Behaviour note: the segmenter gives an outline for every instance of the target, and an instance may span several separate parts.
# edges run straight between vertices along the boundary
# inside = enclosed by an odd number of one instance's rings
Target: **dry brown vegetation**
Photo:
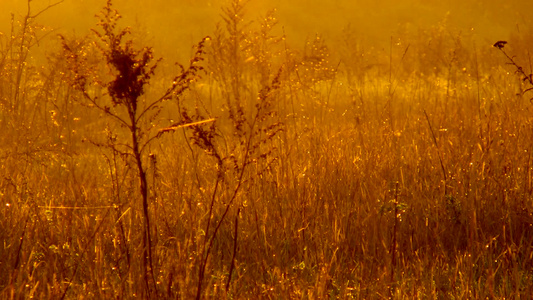
[[[11,34],[0,36],[0,253],[0,298],[5,299],[128,299],[132,298],[213,299],[409,299],[526,298],[533,293],[533,103],[533,84],[529,50],[533,47],[533,32],[524,30],[506,43],[482,44],[471,36],[454,32],[444,24],[392,39],[386,52],[365,47],[349,27],[334,48],[319,36],[311,37],[301,49],[289,47],[272,11],[256,22],[247,21],[245,3],[234,0],[223,9],[221,22],[213,34],[193,47],[191,62],[181,66],[153,58],[153,52],[123,26],[110,1],[102,11],[92,35],[54,39],[36,21],[39,13],[29,13],[18,27],[14,22]],[[33,46],[44,38],[58,42],[44,66],[31,59]],[[162,64],[167,74],[157,74]]]

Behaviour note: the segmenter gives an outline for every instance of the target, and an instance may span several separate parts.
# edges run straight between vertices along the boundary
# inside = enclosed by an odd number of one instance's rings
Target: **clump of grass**
[[[43,210],[39,208],[46,192],[42,183],[47,174],[64,175],[65,166],[64,162],[72,153],[66,145],[64,120],[58,108],[62,101],[53,101],[63,94],[61,90],[65,85],[51,74],[59,70],[53,64],[46,69],[41,66],[35,57],[39,54],[38,44],[50,34],[50,29],[39,23],[39,16],[52,10],[57,3],[50,3],[37,12],[31,1],[27,1],[26,11],[19,20],[12,13],[9,33],[0,34],[0,129],[2,133],[0,140],[0,214],[3,240],[5,245],[0,251],[0,268],[5,271],[0,276],[0,297],[16,297],[13,295],[38,295],[47,288],[51,295],[58,292],[57,286],[52,286],[44,274],[28,263],[33,262],[38,263],[46,256],[47,250],[37,250],[34,245],[35,232],[47,232],[41,225],[47,226],[46,222],[40,223],[35,216],[43,217]],[[29,255],[28,249],[33,249],[33,255]],[[55,185],[59,191],[62,183]],[[39,281],[43,282],[41,286],[35,284]]]

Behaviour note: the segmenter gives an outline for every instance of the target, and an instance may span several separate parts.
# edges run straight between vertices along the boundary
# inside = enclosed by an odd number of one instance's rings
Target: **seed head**
[[[505,45],[506,43],[507,45],[507,41],[498,41],[492,46],[497,48],[499,49],[503,49]]]

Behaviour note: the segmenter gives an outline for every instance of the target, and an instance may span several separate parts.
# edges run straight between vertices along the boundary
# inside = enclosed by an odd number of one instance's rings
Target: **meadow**
[[[0,296],[4,299],[441,299],[521,299],[533,295],[533,84],[530,51],[533,47],[533,28],[523,29],[506,41],[480,42],[468,32],[453,31],[445,22],[421,30],[407,30],[391,38],[387,49],[370,48],[348,26],[337,41],[329,41],[318,35],[309,37],[301,48],[289,44],[273,10],[250,23],[244,3],[234,0],[222,8],[220,24],[213,33],[191,46],[190,60],[177,65],[157,56],[144,37],[122,21],[110,0],[97,16],[93,32],[85,36],[49,34],[36,15],[28,15],[0,37]],[[38,43],[48,43],[50,50],[44,63],[32,59]]]

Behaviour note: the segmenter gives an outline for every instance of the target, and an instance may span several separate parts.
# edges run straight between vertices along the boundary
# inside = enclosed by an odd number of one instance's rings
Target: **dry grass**
[[[3,299],[48,298],[92,299],[157,297],[161,298],[302,299],[408,299],[525,298],[533,293],[532,121],[531,82],[522,78],[530,74],[527,50],[532,48],[530,32],[514,38],[503,49],[513,58],[514,66],[496,48],[474,42],[473,36],[447,36],[439,27],[393,42],[386,53],[358,46],[357,38],[345,31],[342,42],[332,47],[319,37],[311,38],[302,50],[287,47],[271,13],[258,26],[234,16],[245,16],[245,6],[234,0],[224,13],[226,18],[205,49],[203,67],[190,91],[179,100],[161,101],[161,113],[141,125],[140,136],[177,124],[213,118],[217,121],[166,132],[151,143],[142,159],[147,182],[154,281],[155,288],[147,292],[141,258],[146,255],[142,198],[135,160],[117,150],[117,139],[128,150],[128,133],[108,116],[83,104],[83,95],[73,89],[67,76],[73,69],[59,54],[41,69],[15,48],[30,52],[29,28],[13,28],[17,37],[0,50],[1,145],[0,150],[0,240],[0,294]],[[139,103],[147,104],[166,79],[157,77],[157,72]],[[106,99],[105,89],[92,86],[86,93]],[[106,147],[106,140],[113,140],[115,147]]]

